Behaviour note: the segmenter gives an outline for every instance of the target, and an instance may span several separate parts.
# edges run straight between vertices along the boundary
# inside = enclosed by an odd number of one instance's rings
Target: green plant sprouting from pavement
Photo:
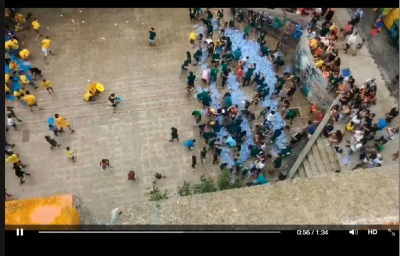
[[[231,174],[228,169],[223,169],[216,182],[213,178],[202,175],[200,177],[200,183],[192,184],[184,180],[183,186],[178,186],[178,194],[181,196],[187,196],[197,194],[207,193],[221,191],[229,189],[239,188],[242,187],[242,181],[240,178],[236,178],[232,184],[231,179]]]
[[[162,200],[168,199],[169,192],[166,189],[163,193],[157,186],[153,186],[149,192],[148,193],[149,197],[149,201],[153,201],[158,202]]]

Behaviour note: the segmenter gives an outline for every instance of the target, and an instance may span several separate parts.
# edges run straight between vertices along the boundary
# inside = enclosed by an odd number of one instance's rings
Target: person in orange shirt
[[[64,129],[62,128],[67,127],[70,131],[72,135],[75,132],[71,127],[68,121],[63,117],[58,114],[55,114],[55,121],[58,127],[59,132],[64,132]]]
[[[32,111],[32,107],[36,107],[39,109],[37,110],[42,110],[38,105],[36,99],[37,98],[33,95],[27,90],[25,93],[24,97],[23,98],[24,100],[27,104],[30,110]]]
[[[237,80],[240,81],[243,77],[243,67],[241,67],[237,70],[236,74]]]
[[[44,60],[46,64],[48,64],[47,61],[47,57],[49,53],[52,55],[54,55],[50,48],[51,44],[51,41],[49,37],[50,36],[46,36],[46,38],[42,40],[42,49],[44,56]]]

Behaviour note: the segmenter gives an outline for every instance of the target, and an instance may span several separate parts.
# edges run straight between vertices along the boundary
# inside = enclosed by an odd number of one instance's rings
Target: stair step
[[[309,167],[313,175],[311,176],[317,176],[319,175],[319,171],[317,166],[316,163],[312,150],[310,150],[309,155],[308,153],[307,158],[309,163]]]
[[[306,178],[307,176],[304,169],[304,168],[303,164],[302,167],[301,165],[296,173],[297,174],[298,174],[300,178]]]
[[[303,161],[303,164],[305,172],[307,177],[311,177],[314,176],[313,172],[311,170],[310,163],[309,165],[308,157],[305,157]]]
[[[321,160],[325,167],[326,173],[330,173],[333,169],[333,167],[331,161],[329,157],[329,154],[333,154],[331,150],[330,145],[329,147],[322,138],[318,138],[316,142],[316,144],[319,150],[320,154]]]
[[[327,170],[323,162],[320,151],[317,144],[314,144],[312,147],[311,151],[313,152],[314,160],[316,164],[316,166],[318,170],[319,175],[325,175],[327,174]]]

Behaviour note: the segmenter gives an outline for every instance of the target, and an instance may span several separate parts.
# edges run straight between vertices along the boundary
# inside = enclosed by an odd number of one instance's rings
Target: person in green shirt
[[[224,55],[223,56],[226,62],[229,63],[234,59],[234,55],[230,52],[229,52]]]
[[[155,45],[156,31],[155,33],[153,26],[149,31],[149,42],[150,46],[154,46]]]
[[[195,83],[194,85],[196,77],[191,70],[189,73],[189,76],[187,78],[187,87],[186,89],[188,93],[188,97],[189,97],[191,92],[194,91]]]
[[[273,169],[268,172],[271,174],[272,174],[281,167],[282,163],[282,158],[281,154],[278,154],[278,157],[273,160],[272,167],[273,165]]]
[[[250,25],[247,25],[245,26],[243,32],[244,30],[243,39],[247,39],[249,35],[250,27]]]
[[[195,64],[199,64],[200,63],[200,59],[202,56],[202,52],[199,48],[195,53],[194,56],[193,56],[197,63]]]
[[[211,69],[210,75],[210,79],[211,83],[216,82],[217,80],[217,76],[219,71],[218,68],[215,67]]]
[[[189,66],[190,62],[189,60],[185,60],[181,67],[181,74],[186,74],[187,71]]]
[[[208,96],[209,94],[209,92],[205,91],[203,91],[197,95],[198,100],[201,101],[203,98]]]
[[[209,10],[207,10],[207,20],[210,21],[211,21],[212,18],[213,20],[213,15],[211,11]]]
[[[254,68],[252,67],[250,68],[249,68],[245,74],[243,81],[243,85],[242,86],[244,87],[250,84],[251,79],[254,71]]]
[[[249,145],[248,148],[250,151],[250,155],[253,157],[257,157],[257,154],[258,156],[260,152],[261,152],[263,151],[256,146],[254,145]]]
[[[212,101],[209,95],[208,95],[202,99],[202,104],[204,109],[205,109],[209,107],[210,107]]]
[[[212,132],[204,132],[202,135],[205,140],[205,143],[208,144],[210,140],[211,139],[216,137],[216,133]]]
[[[266,46],[262,46],[260,50],[261,50],[261,53],[263,57],[265,56],[269,56],[270,52],[270,49]]]
[[[295,117],[296,117],[297,113],[295,110],[289,110],[286,115],[285,118],[285,119],[290,120],[290,125],[292,125],[292,122]]]
[[[213,25],[210,23],[208,23],[207,26],[207,37],[212,38],[213,34]]]
[[[211,63],[216,63],[220,62],[220,54],[216,52],[212,55],[212,59]]]
[[[202,113],[200,111],[196,110],[192,112],[192,116],[195,118],[196,122],[197,123],[201,122],[202,117]]]
[[[188,50],[186,53],[186,57],[189,62],[190,63],[191,63],[191,59],[192,61],[191,56],[191,54]]]
[[[222,128],[218,121],[217,120],[212,128],[213,132],[217,133],[220,132],[221,128]]]
[[[275,67],[275,70],[278,71],[279,69],[279,67],[281,67],[285,64],[284,59],[283,61],[279,55],[273,63]]]
[[[228,68],[228,64],[224,61],[222,61],[221,64],[221,71],[223,72],[227,70]]]

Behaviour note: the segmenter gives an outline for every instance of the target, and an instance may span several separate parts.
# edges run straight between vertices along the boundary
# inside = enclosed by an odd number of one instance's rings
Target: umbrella
[[[47,121],[48,125],[53,125],[55,123],[55,119],[51,117],[50,119],[49,117]]]

